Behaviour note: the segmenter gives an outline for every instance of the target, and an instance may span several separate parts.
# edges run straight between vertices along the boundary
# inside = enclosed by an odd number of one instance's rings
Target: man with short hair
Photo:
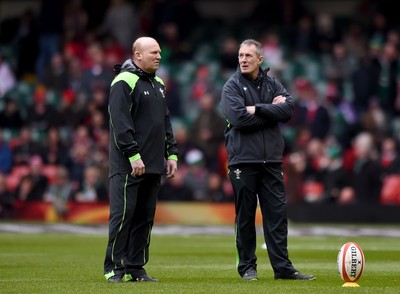
[[[165,96],[165,87],[163,82],[156,74],[161,58],[161,50],[157,41],[149,37],[140,37],[133,43],[132,58],[125,61],[123,65],[115,67],[117,75],[112,82],[109,99],[110,147],[109,162],[110,198],[109,236],[104,265],[104,274],[108,282],[122,282],[124,276],[125,281],[154,282],[158,281],[147,274],[144,268],[149,259],[149,250],[151,231],[153,226],[157,199],[161,183],[161,177],[165,170],[167,178],[173,178],[177,170],[178,151],[171,124]]]
[[[263,221],[264,236],[275,279],[314,280],[314,276],[299,273],[293,266],[288,256],[287,243],[288,226],[287,215],[287,204],[282,167],[282,159],[284,147],[284,140],[281,134],[279,124],[286,122],[290,119],[293,111],[293,101],[291,96],[275,78],[268,76],[268,70],[261,70],[263,59],[261,44],[257,40],[249,39],[242,42],[239,49],[239,68],[224,85],[220,105],[228,123],[225,133],[225,139],[228,156],[229,177],[234,191],[237,258],[237,269],[240,276],[245,280],[258,280],[256,249],[256,234],[255,221],[257,205],[260,204]]]

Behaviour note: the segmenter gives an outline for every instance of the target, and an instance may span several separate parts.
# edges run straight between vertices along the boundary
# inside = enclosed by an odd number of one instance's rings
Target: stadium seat
[[[51,164],[47,164],[49,165],[44,165],[42,169],[43,174],[47,177],[50,183],[54,183],[56,181],[56,177],[58,166],[59,165]]]
[[[315,181],[305,181],[302,187],[304,200],[307,202],[314,202],[321,201],[324,195],[324,186],[321,182]]]
[[[380,199],[380,203],[384,205],[393,205],[400,204],[400,175],[395,174],[391,174],[391,175],[386,176],[383,181],[383,185],[381,191]]]
[[[11,173],[6,176],[6,185],[8,190],[11,191],[15,191],[15,190],[20,182],[20,177],[17,175]]]
[[[28,165],[17,165],[13,167],[10,174],[11,174],[20,178],[23,176],[27,175],[30,171],[30,169]]]

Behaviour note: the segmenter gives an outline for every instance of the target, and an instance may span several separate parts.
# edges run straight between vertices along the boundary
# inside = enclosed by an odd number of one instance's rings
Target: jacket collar
[[[137,75],[149,78],[153,78],[155,77],[155,73],[151,73],[151,74],[144,71],[135,64],[131,59],[127,59],[122,65],[120,64],[118,64],[114,66],[114,70],[115,74],[119,74],[121,72],[128,71],[137,74]]]

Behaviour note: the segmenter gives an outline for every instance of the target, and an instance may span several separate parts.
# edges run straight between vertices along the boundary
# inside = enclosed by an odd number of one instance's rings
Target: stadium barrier
[[[399,206],[393,205],[381,206],[345,205],[341,206],[332,204],[290,204],[288,208],[289,220],[293,222],[305,223],[309,222],[356,223],[400,223]],[[173,202],[159,202],[157,207],[155,223],[162,224],[201,225],[232,225],[234,222],[234,203]],[[59,216],[52,204],[38,201],[26,202],[18,201],[15,206],[14,219],[26,221],[57,222],[65,222],[79,224],[107,224],[109,215],[109,208],[108,203],[89,203],[67,202],[67,213],[63,216]],[[258,208],[256,216],[256,225],[262,225],[262,219],[260,210]]]
[[[16,203],[14,217],[19,220],[32,221],[57,222],[62,221],[80,224],[107,224],[109,215],[109,208],[108,203],[91,203],[67,202],[67,213],[62,216],[58,215],[56,210],[51,203],[47,203],[39,201],[24,202],[20,201]],[[205,225],[213,224],[222,225],[234,224],[234,207],[232,203],[223,203],[219,204],[184,202],[160,202],[157,207],[155,222],[162,224]],[[257,222],[261,224],[261,217],[259,211],[257,214]]]

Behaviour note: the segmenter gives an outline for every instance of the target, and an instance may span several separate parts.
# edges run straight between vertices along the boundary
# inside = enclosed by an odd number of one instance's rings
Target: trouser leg
[[[135,197],[130,196],[127,188],[130,178],[130,174],[116,174],[110,178],[110,211],[108,227],[108,240],[104,264],[104,273],[106,277],[111,276],[114,274],[123,275],[125,272],[122,260],[125,253],[126,244],[129,236],[128,229],[129,231],[129,226],[133,213],[128,213],[134,210],[135,204]]]
[[[240,276],[243,276],[246,271],[250,268],[256,269],[257,265],[256,248],[256,233],[255,220],[257,204],[256,185],[256,180],[257,176],[254,169],[246,167],[235,166],[229,169],[229,177],[234,191],[235,207],[235,220],[236,254],[236,262],[237,270]]]
[[[160,175],[146,175],[142,180],[136,191],[137,198],[136,207],[129,230],[129,237],[127,245],[127,253],[124,259],[124,264],[126,272],[134,276],[138,276],[146,273],[143,268],[149,259],[149,251],[152,227],[153,227],[156,208],[157,199],[160,188]]]
[[[127,273],[138,275],[145,273],[143,267],[148,261],[149,256],[148,251],[150,243],[150,235],[154,220],[157,198],[160,187],[160,175],[147,175],[135,178],[129,175],[117,174],[110,179],[110,206],[109,229],[109,235],[104,264],[104,273],[107,277],[116,274],[120,275]]]
[[[263,168],[259,189],[259,198],[263,221],[263,226],[264,236],[270,261],[275,274],[292,274],[295,270],[288,256],[287,241],[288,231],[287,224],[287,204],[282,170],[281,165],[265,165]]]

